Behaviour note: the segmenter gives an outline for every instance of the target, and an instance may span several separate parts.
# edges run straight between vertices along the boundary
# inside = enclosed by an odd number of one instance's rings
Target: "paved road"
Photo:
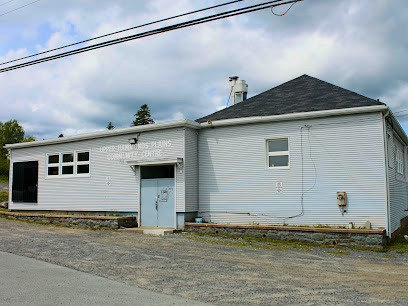
[[[115,281],[37,260],[8,253],[0,252],[0,302],[2,306],[11,305],[147,305],[208,305],[179,297],[162,294],[151,291],[138,288]]]
[[[369,304],[400,305],[407,305],[408,297],[408,254],[382,253],[342,249],[294,247],[284,244],[257,244],[249,246],[245,243],[234,240],[178,234],[161,237],[153,237],[132,233],[105,230],[97,231],[31,224],[0,218],[0,251],[8,252],[38,259],[157,292],[220,305],[283,305],[292,304],[365,305]]]

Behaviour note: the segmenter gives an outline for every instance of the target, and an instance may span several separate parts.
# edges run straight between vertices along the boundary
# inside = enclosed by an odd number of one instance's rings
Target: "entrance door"
[[[31,161],[29,162],[19,162],[13,163],[13,170],[12,193],[12,201],[18,203],[16,202],[31,203],[37,203],[37,195],[38,173],[38,161]]]
[[[151,166],[141,167],[141,218],[140,216],[141,226],[164,227],[168,227],[175,228],[175,221],[174,188],[175,188],[174,181],[174,165],[170,166]]]

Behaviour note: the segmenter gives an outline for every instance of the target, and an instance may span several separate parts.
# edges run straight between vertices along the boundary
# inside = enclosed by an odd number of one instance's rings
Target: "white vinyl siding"
[[[140,188],[138,166],[135,172],[122,160],[111,160],[111,153],[100,149],[104,147],[130,145],[128,140],[134,134],[128,134],[59,144],[17,149],[12,149],[12,162],[29,161],[38,161],[39,165],[38,188],[38,203],[35,207],[22,203],[10,203],[10,208],[18,210],[49,210],[72,211],[102,211],[137,212],[139,207],[139,196]],[[65,178],[50,178],[47,174],[48,161],[47,154],[55,154],[82,152],[90,151],[90,173],[87,177],[69,176]],[[145,131],[139,134],[139,143],[170,140],[172,145],[168,148],[163,148],[160,157],[140,157],[144,159],[151,160],[156,158],[160,160],[184,158],[184,128],[173,128],[165,130]],[[184,212],[185,208],[184,193],[184,176],[183,171],[176,171],[176,210]],[[76,155],[77,165],[87,164],[86,160],[81,162]],[[59,161],[61,164],[61,155]]]
[[[386,202],[386,189],[384,173],[385,165],[383,142],[382,118],[381,113],[364,114],[313,119],[241,125],[201,129],[199,136],[199,192],[200,214],[206,221],[218,223],[243,224],[276,224],[345,226],[352,222],[357,227],[362,226],[369,220],[374,228],[387,227]],[[272,171],[265,167],[265,140],[288,138],[290,147],[290,169]],[[336,191],[346,191],[348,200],[343,217],[337,204]],[[282,188],[278,192],[277,183],[282,184]],[[232,159],[231,152],[236,152]],[[304,128],[306,124],[311,128]]]
[[[186,128],[185,133],[185,159],[184,163],[185,183],[185,212],[196,212],[198,209],[198,144],[198,131],[193,129]]]
[[[388,174],[389,186],[390,208],[390,231],[392,233],[400,227],[400,220],[408,215],[407,207],[408,205],[408,189],[407,180],[404,167],[405,165],[404,160],[406,160],[406,148],[394,134],[391,126],[387,126],[388,153],[388,157],[395,166],[389,168]]]

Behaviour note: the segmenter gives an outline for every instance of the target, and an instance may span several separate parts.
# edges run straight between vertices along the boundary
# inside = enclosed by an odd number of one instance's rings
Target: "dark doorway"
[[[12,201],[15,202],[33,203],[37,203],[37,195],[38,173],[38,161],[32,161],[28,162],[21,162],[13,163],[13,172],[12,195]]]
[[[159,166],[142,166],[141,169],[141,179],[147,179],[168,178],[174,178],[174,165],[163,165]]]

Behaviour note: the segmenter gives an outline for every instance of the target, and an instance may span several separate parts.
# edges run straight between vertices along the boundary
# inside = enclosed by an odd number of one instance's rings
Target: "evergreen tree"
[[[136,119],[133,121],[131,126],[145,125],[154,123],[154,121],[151,117],[150,110],[147,104],[143,104],[140,108],[139,111],[133,116],[136,116]]]
[[[112,122],[109,122],[107,128],[109,130],[113,130],[115,127]]]

